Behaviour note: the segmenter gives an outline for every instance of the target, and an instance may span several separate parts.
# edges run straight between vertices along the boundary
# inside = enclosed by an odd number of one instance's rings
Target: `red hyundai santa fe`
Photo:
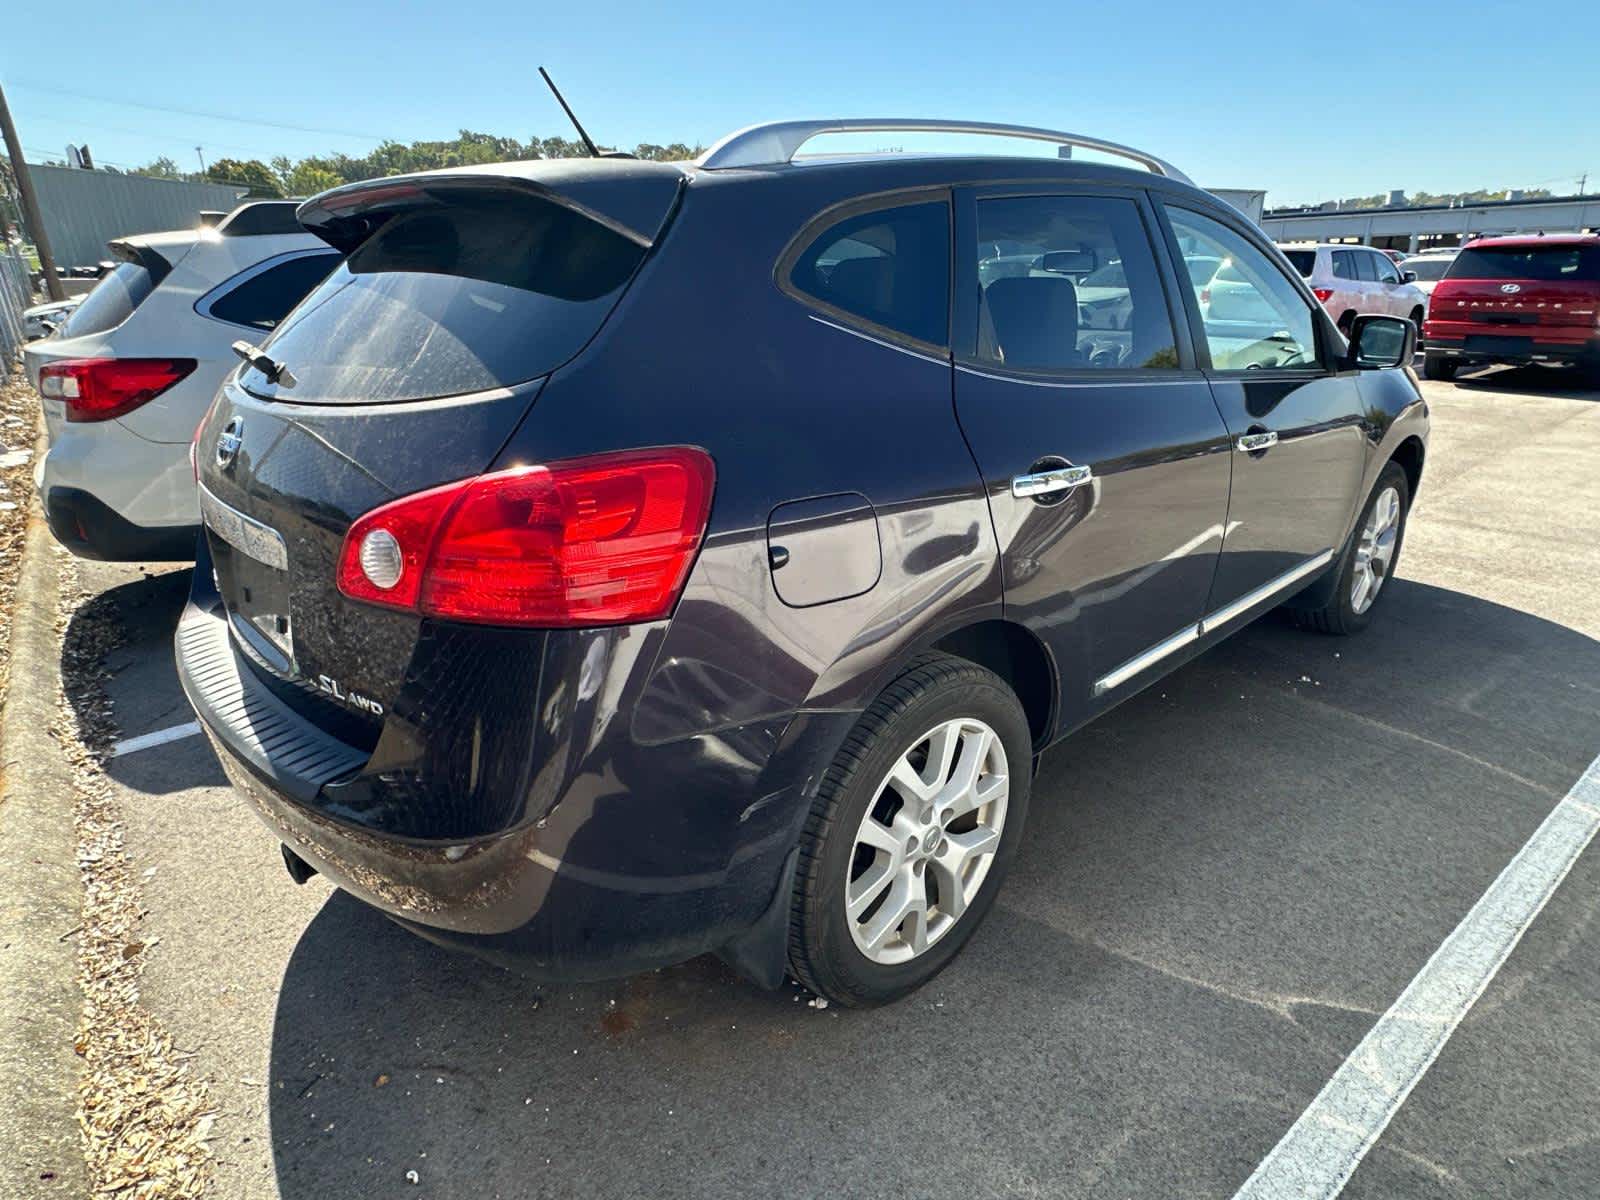
[[[1429,379],[1450,380],[1463,367],[1501,363],[1575,366],[1584,372],[1588,380],[1600,385],[1600,234],[1487,238],[1468,243],[1433,292],[1424,329],[1426,348],[1424,372]]]

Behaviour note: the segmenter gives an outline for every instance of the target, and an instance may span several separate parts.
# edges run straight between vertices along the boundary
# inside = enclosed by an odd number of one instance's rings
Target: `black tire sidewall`
[[[1411,503],[1409,480],[1403,468],[1391,461],[1383,468],[1374,484],[1353,528],[1343,557],[1335,598],[1338,608],[1340,622],[1346,632],[1357,632],[1366,627],[1389,591],[1393,573],[1401,558]],[[1355,558],[1362,531],[1380,494],[1390,486],[1397,488],[1400,499],[1400,513],[1395,547],[1383,585],[1364,612],[1358,613],[1353,609],[1352,594]]]
[[[835,791],[831,825],[808,879],[807,927],[803,931],[812,972],[826,994],[849,1004],[862,1006],[888,1002],[924,984],[952,961],[985,918],[1021,842],[1031,788],[1032,748],[1026,717],[1014,695],[999,677],[978,666],[964,663],[961,672],[925,689],[880,728]],[[962,716],[980,719],[998,734],[1006,754],[1010,787],[1000,844],[980,892],[954,927],[919,957],[903,964],[885,965],[872,962],[854,945],[845,911],[845,885],[860,821],[879,793],[879,786],[898,758],[938,724]]]

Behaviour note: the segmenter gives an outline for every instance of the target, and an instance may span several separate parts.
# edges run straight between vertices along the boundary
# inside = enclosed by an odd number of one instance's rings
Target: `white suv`
[[[192,559],[200,517],[187,454],[192,435],[226,374],[239,364],[230,344],[261,341],[336,264],[339,254],[297,224],[292,203],[259,201],[236,209],[216,227],[129,237],[109,244],[117,263],[52,336],[26,345],[26,370],[42,398],[50,448],[34,472],[51,530],[62,544],[82,557],[118,560]]]
[[[1299,272],[1347,338],[1355,315],[1380,314],[1410,319],[1420,329],[1426,313],[1427,297],[1414,283],[1415,274],[1396,265],[1390,257],[1379,250],[1357,245],[1320,244],[1280,245],[1286,257]]]

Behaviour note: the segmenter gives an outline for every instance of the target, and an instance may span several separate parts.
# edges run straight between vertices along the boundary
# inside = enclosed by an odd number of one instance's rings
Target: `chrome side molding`
[[[1123,663],[1096,681],[1091,694],[1097,698],[1137,676],[1159,662],[1275,596],[1287,591],[1330,562],[1334,557],[1334,550],[1329,549],[1311,558],[1186,627]]]

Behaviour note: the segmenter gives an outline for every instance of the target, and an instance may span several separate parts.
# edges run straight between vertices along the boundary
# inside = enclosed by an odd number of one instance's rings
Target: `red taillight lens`
[[[560,627],[649,621],[670,615],[706,528],[714,482],[714,465],[706,452],[691,448],[664,448],[609,454],[493,473],[426,491],[385,505],[357,519],[345,535],[337,573],[339,591],[354,599],[452,620],[505,625]]]
[[[1313,288],[1313,294],[1319,302],[1325,303],[1333,296],[1334,292],[1332,288]]]
[[[40,392],[44,397],[64,401],[68,422],[93,422],[118,418],[149,402],[190,374],[197,366],[194,359],[75,359],[47,363],[40,370]]]

